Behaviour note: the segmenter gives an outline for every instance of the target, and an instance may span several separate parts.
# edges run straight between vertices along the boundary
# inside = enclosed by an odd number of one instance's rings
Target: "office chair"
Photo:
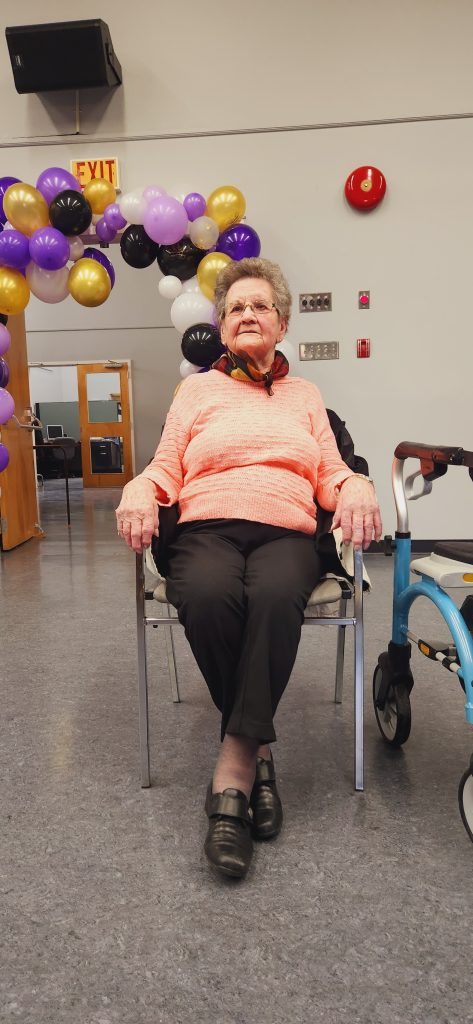
[[[60,464],[57,468],[57,476],[59,477],[64,474],[64,457],[63,452],[64,450],[68,465],[68,471],[74,459],[76,447],[76,442],[74,438],[66,436],[54,440],[54,447],[51,446],[54,458]],[[60,471],[62,467],[62,475]]]

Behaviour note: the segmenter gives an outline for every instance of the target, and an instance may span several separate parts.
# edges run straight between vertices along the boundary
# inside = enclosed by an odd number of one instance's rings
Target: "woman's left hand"
[[[360,548],[367,549],[373,538],[378,542],[382,537],[382,525],[379,507],[373,485],[368,480],[364,481],[357,476],[353,476],[344,481],[340,490],[332,525],[332,531],[339,527],[342,529],[343,542],[347,544],[352,540],[354,548]]]

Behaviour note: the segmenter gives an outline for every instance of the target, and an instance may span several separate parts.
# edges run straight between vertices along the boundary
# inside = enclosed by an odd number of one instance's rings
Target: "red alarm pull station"
[[[370,357],[370,339],[366,338],[357,339],[357,358],[366,358]]]

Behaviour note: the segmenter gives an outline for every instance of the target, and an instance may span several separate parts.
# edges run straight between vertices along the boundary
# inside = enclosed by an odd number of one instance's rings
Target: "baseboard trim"
[[[453,538],[447,539],[440,538],[430,539],[424,539],[412,538],[411,543],[411,550],[414,552],[432,552],[434,544],[441,543],[453,543]],[[366,553],[388,554],[384,541],[378,542],[372,541]],[[471,538],[463,539],[455,538],[454,542],[460,543],[471,542]],[[393,535],[393,541],[396,539]]]

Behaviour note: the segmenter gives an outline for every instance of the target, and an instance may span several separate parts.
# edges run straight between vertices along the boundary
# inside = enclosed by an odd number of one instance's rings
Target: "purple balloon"
[[[236,261],[246,258],[259,256],[261,249],[260,239],[256,231],[248,225],[240,223],[225,230],[220,236],[217,245],[217,250],[229,256],[232,260]]]
[[[113,265],[106,255],[99,249],[96,249],[92,247],[87,247],[84,251],[83,258],[92,258],[101,264],[107,271],[109,275],[111,283],[111,288],[113,288],[115,281],[115,271]]]
[[[36,188],[44,197],[49,206],[60,192],[70,189],[81,192],[81,187],[76,177],[70,172],[62,168],[56,167],[52,167],[46,169],[40,174],[36,183]]]
[[[7,221],[7,217],[4,212],[3,205],[3,199],[6,191],[12,184],[19,183],[19,179],[12,177],[2,177],[0,180],[0,220],[4,225]]]
[[[95,229],[96,233],[100,240],[106,242],[110,242],[114,239],[116,234],[116,230],[110,227],[105,220],[103,216],[95,225]]]
[[[34,263],[43,269],[52,271],[60,269],[65,266],[70,256],[70,249],[69,242],[62,232],[50,226],[40,228],[33,232],[29,241],[29,254]]]
[[[11,417],[13,415],[15,406],[14,401],[10,393],[1,387],[0,388],[0,424],[6,423]]]
[[[4,324],[0,324],[0,356],[4,355],[10,346],[11,338],[10,334],[7,328]]]
[[[0,443],[0,473],[8,466],[9,462],[9,454],[7,449],[4,445]]]
[[[175,244],[183,238],[187,229],[188,221],[188,216],[182,204],[172,196],[165,195],[154,200],[145,210],[143,221],[144,230],[151,239],[156,243],[164,245],[170,245]]]
[[[4,359],[0,357],[0,387],[5,387],[8,385],[10,377],[9,369],[8,365]]]
[[[0,266],[4,266],[16,269],[24,269],[30,260],[29,245],[29,238],[16,230],[7,230],[0,233]]]
[[[189,193],[185,198],[183,202],[189,221],[193,222],[197,218],[204,215],[206,207],[206,200],[200,193]]]
[[[103,217],[108,227],[114,231],[118,231],[125,227],[127,222],[125,218],[121,215],[120,209],[117,203],[113,203],[108,205],[105,209]]]

